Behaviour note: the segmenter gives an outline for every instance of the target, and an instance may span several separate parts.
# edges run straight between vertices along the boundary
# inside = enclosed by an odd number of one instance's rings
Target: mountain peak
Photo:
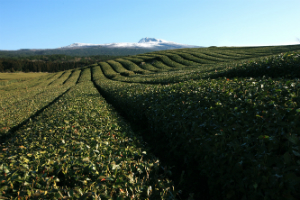
[[[154,42],[158,43],[163,42],[167,42],[167,41],[159,39],[154,38],[150,38],[147,37],[140,39],[138,43],[143,43]]]

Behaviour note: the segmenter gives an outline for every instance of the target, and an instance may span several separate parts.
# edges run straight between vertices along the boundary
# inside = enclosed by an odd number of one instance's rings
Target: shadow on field
[[[168,166],[171,170],[172,173],[171,178],[174,182],[175,187],[176,191],[181,190],[176,199],[188,199],[191,194],[195,200],[210,200],[209,194],[208,181],[208,177],[200,175],[200,171],[197,167],[196,160],[194,162],[187,166],[184,161],[184,156],[179,157],[179,156],[174,154],[178,151],[171,151],[168,147],[169,140],[162,134],[154,134],[150,124],[145,116],[138,119],[134,119],[125,112],[111,99],[107,93],[103,90],[93,81],[94,85],[97,89],[101,96],[105,98],[107,102],[114,106],[115,108],[125,120],[129,123],[136,134],[141,135],[153,154],[159,159],[163,166]],[[184,151],[180,153],[184,155]]]
[[[0,143],[5,143],[5,141],[9,139],[14,137],[15,136],[15,132],[20,128],[25,125],[31,120],[33,120],[41,113],[46,109],[56,102],[57,101],[72,88],[69,88],[63,93],[57,97],[51,102],[42,108],[37,111],[28,118],[24,120],[24,121],[13,127],[9,130],[6,134],[0,135]]]

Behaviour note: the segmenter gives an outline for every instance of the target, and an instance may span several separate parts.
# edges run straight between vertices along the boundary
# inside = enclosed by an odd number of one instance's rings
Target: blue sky
[[[0,50],[15,50],[25,48],[55,48],[68,45],[77,42],[99,44],[118,42],[137,42],[144,37],[152,37],[185,44],[204,46],[251,46],[274,45],[300,44],[300,0],[198,0],[0,0]]]

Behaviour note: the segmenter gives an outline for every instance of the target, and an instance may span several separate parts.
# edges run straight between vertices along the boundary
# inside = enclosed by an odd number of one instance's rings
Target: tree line
[[[46,55],[44,56],[57,55],[77,56],[81,57],[94,56],[101,56],[105,55],[114,56],[119,56],[134,55],[141,54],[154,51],[156,49],[147,49],[141,48],[143,49],[135,48],[120,48],[98,47],[89,47],[87,48],[74,48],[76,49],[71,48],[53,49],[39,50],[35,50],[25,49],[13,51],[6,51],[0,50],[0,58],[17,58],[35,56],[41,56]]]
[[[14,72],[18,71],[27,72],[56,72],[81,67],[99,62],[117,58],[121,57],[123,56],[115,56],[103,55],[84,57],[76,57],[64,55],[49,55],[45,56],[45,55],[38,56],[34,56],[19,58],[0,58],[0,72]]]

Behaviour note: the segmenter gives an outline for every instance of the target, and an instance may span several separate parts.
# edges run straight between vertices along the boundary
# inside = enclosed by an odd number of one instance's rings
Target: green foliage
[[[209,57],[204,55],[205,54],[191,52],[187,53],[183,52],[178,52],[177,54],[186,59],[189,60],[193,61],[195,63],[202,64],[206,64],[215,63],[212,61],[216,61],[216,59],[213,59]]]
[[[118,62],[117,62],[114,60],[110,60],[106,62],[111,66],[113,70],[121,74],[123,73],[126,74],[124,73],[131,75],[135,74],[133,73],[135,72],[130,71],[123,67],[123,65]]]
[[[157,72],[159,71],[163,71],[159,68],[155,67],[151,64],[148,62],[152,62],[155,57],[149,57],[142,54],[142,55],[126,57],[123,59],[129,60],[133,62],[139,66],[141,68],[145,70]]]
[[[114,70],[113,69],[108,63],[104,62],[100,62],[99,64],[102,70],[106,77],[110,78],[111,79],[112,79],[116,76],[120,74],[118,73]],[[124,71],[123,73],[125,73]]]
[[[69,76],[70,72],[65,73],[61,72],[54,75],[56,76],[49,75],[47,80],[43,79],[46,77],[41,78],[37,78],[26,82],[22,84],[16,83],[5,88],[8,91],[4,92],[1,92],[1,100],[0,98],[1,112],[0,116],[1,120],[0,132],[0,136],[9,135],[12,128],[32,116],[39,110],[48,104],[76,83],[77,78],[79,74],[78,72],[76,77]],[[68,83],[64,84],[62,83],[69,77]]]
[[[259,76],[264,74],[255,71],[256,62],[248,62],[243,65],[246,69],[233,74],[231,78],[225,77],[222,72],[204,73],[205,79],[192,80],[166,85],[148,85],[136,83],[126,84],[103,79],[96,82],[111,101],[135,122],[146,121],[152,129],[151,138],[157,143],[160,139],[166,142],[161,148],[170,159],[183,162],[188,173],[180,186],[188,190],[185,186],[195,176],[194,171],[201,170],[199,175],[208,177],[208,185],[213,199],[249,199],[258,199],[262,198],[275,199],[298,199],[300,195],[296,188],[300,187],[300,176],[298,170],[300,164],[299,137],[298,132],[300,128],[298,121],[300,120],[299,107],[300,102],[298,97],[300,85],[298,69],[300,61],[298,53],[281,54],[272,58],[273,74],[279,74],[276,70],[287,69],[288,76],[284,76],[271,78]],[[271,60],[267,59],[261,62],[261,66],[265,66],[264,63],[269,64]],[[231,75],[230,69],[226,75]],[[215,193],[216,189],[222,192]]]
[[[171,67],[167,65],[162,62],[155,59],[153,60],[148,64],[150,64],[159,69],[162,71],[172,70],[172,67]]]
[[[181,68],[181,69],[186,67],[186,66],[179,63],[171,59],[169,59],[171,58],[162,54],[156,54],[152,53],[149,55],[154,55],[155,57],[155,59],[159,60],[157,61],[162,61],[162,62],[170,67],[175,68]]]
[[[182,57],[177,54],[174,54],[165,52],[165,53],[162,54],[167,56],[174,61],[180,64],[187,66],[191,66],[197,64],[197,63],[187,60],[183,59]]]
[[[0,188],[1,196],[26,199],[30,197],[51,199],[58,198],[83,198],[94,199],[100,197],[104,199],[174,199],[175,194],[173,184],[168,178],[168,170],[161,171],[162,167],[158,159],[153,156],[143,145],[142,139],[134,134],[130,127],[99,94],[92,82],[85,79],[72,88],[52,105],[46,108],[42,113],[15,132],[13,137],[1,144],[0,161]],[[81,74],[83,78],[89,72],[87,68]]]
[[[123,65],[126,69],[134,72],[140,74],[144,74],[149,72],[145,70],[139,67],[139,66],[132,62],[131,61],[119,58],[120,59],[116,59],[117,61]]]
[[[91,75],[90,68],[86,68],[82,70],[81,69],[81,73],[79,78],[77,82],[77,83],[91,81]]]
[[[101,62],[78,69],[51,74],[45,76],[0,86],[0,105],[3,112],[0,115],[0,196],[18,198],[32,197],[53,199],[63,198],[142,199],[238,199],[300,199],[300,172],[299,124],[300,116],[300,85],[299,72],[300,56],[299,52],[286,52],[290,49],[299,50],[298,45],[289,47],[233,48],[224,47],[220,48],[181,49],[150,53]],[[135,131],[123,118],[140,127],[142,131]],[[154,151],[160,160],[153,156]],[[120,118],[119,111],[125,116]]]

